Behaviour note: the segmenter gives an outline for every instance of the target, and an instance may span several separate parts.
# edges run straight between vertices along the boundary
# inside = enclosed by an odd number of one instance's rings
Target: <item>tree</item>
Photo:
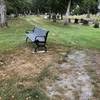
[[[70,14],[71,1],[72,0],[69,0],[67,9],[65,17],[66,17],[64,22],[64,26],[65,25],[69,23],[68,17]]]
[[[68,24],[69,23],[68,16],[69,16],[71,11],[71,8],[74,4],[74,6],[80,4],[78,3],[82,0],[66,0],[66,5],[68,5],[66,9],[67,9],[66,12],[64,23],[64,25]]]
[[[98,14],[100,17],[100,0],[98,0]]]
[[[7,8],[7,13],[9,14],[14,13],[17,17],[18,15],[19,14],[28,14],[32,9],[32,0],[6,0]]]
[[[4,0],[0,0],[0,26],[2,27],[6,25],[7,27],[7,23],[6,12],[6,5]]]
[[[35,14],[39,15],[41,13],[45,13],[48,9],[50,7],[47,7],[47,0],[32,0],[32,4],[33,10],[35,13]]]
[[[86,8],[87,9],[88,15],[89,16],[90,11],[95,13],[97,9],[96,10],[97,5],[94,4],[96,4],[96,0],[5,0],[6,1],[6,4],[5,9],[7,5],[7,14],[11,15],[10,14],[12,13],[16,15],[17,17],[19,14],[23,14],[26,15],[32,13],[30,12],[37,14],[45,14],[43,13],[48,12],[50,16],[51,13],[53,13],[54,17],[52,18],[56,18],[55,15],[56,17],[57,13],[61,14],[61,17],[64,13],[66,15],[66,19],[64,20],[65,22],[63,23],[68,24],[68,17],[73,10],[74,8],[74,11],[76,7],[79,6],[78,10],[77,8],[76,11],[77,9],[77,14],[81,12],[81,13],[85,13],[84,12],[86,13]],[[1,0],[1,1],[5,1],[3,0]],[[3,4],[5,4],[4,2]],[[5,11],[6,13],[6,10]],[[74,12],[73,13],[74,15]]]
[[[94,6],[97,2],[97,0],[82,0],[81,6],[82,4],[83,6],[82,5],[83,9],[87,11],[87,17],[90,18],[90,10],[93,6],[94,8]]]

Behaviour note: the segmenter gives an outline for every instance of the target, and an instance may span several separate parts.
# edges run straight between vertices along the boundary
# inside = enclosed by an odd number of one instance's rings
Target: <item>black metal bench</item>
[[[36,44],[35,51],[36,53],[37,51],[37,49],[41,48],[45,49],[46,52],[47,50],[46,44],[47,38],[49,31],[46,30],[38,27],[36,27],[31,31],[26,31],[26,42],[27,42],[29,38],[32,42],[32,43]]]

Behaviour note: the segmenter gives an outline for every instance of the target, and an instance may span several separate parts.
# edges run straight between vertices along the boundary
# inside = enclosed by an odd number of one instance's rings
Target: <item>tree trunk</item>
[[[55,22],[57,21],[56,17],[56,13],[53,13],[52,18],[54,23]]]
[[[40,11],[41,10],[37,9],[37,16],[40,16]]]
[[[66,13],[65,17],[66,17],[64,21],[64,25],[67,25],[69,22],[68,17],[70,14],[71,1],[72,0],[69,0],[69,1]]]
[[[63,14],[61,14],[61,20],[63,20]]]
[[[18,17],[18,12],[16,8],[15,13],[15,17]]]
[[[49,20],[51,20],[51,10],[49,10],[48,17]]]
[[[100,0],[98,0],[98,11],[97,15],[100,16]]]
[[[6,13],[6,5],[4,0],[0,0],[0,25],[1,27],[6,26],[7,26],[7,22]]]
[[[87,18],[90,18],[90,10],[88,8],[87,13]]]

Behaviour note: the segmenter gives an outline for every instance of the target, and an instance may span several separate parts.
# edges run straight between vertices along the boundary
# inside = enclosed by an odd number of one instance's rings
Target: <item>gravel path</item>
[[[59,78],[53,83],[48,86],[47,87],[48,94],[51,98],[51,100],[91,100],[92,94],[93,96],[92,89],[93,87],[91,83],[92,80],[91,79],[88,75],[87,71],[86,71],[84,66],[88,65],[89,64],[87,54],[83,51],[75,51],[75,50],[71,52],[70,53],[66,59],[67,59],[67,62],[65,62],[61,64],[57,67],[59,67],[60,74],[59,72]]]

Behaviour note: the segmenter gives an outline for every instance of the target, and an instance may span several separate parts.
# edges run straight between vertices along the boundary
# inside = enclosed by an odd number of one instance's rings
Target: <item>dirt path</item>
[[[89,66],[94,64],[91,62],[91,58],[87,53],[86,51],[82,51],[74,50],[72,51],[71,51],[67,58],[64,59],[67,59],[67,62],[61,63],[63,64],[58,65],[59,71],[60,71],[58,80],[57,80],[53,83],[51,83],[48,87],[47,85],[47,90],[49,95],[52,99],[53,100],[100,100],[98,99],[93,99],[93,88],[91,76],[90,77],[86,69],[85,70],[85,66]],[[99,59],[96,60],[100,60],[100,56],[99,55]],[[99,72],[100,74],[100,71]]]

